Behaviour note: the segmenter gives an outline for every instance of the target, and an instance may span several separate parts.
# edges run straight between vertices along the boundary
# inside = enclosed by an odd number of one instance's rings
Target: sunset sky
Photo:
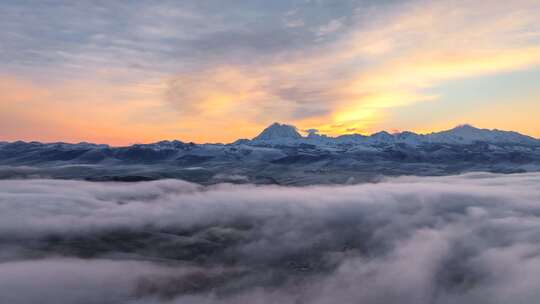
[[[229,142],[239,138],[251,138],[267,125],[275,121],[297,125],[300,129],[315,128],[325,134],[371,133],[382,130],[390,131],[409,130],[423,133],[447,129],[466,122],[478,127],[513,130],[540,138],[540,0],[439,1],[270,0],[99,1],[46,1],[0,0],[0,141],[28,140],[77,142],[84,141],[121,145],[171,139],[200,142]]]

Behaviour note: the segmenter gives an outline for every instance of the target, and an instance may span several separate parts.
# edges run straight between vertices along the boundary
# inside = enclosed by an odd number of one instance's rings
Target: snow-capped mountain
[[[276,122],[271,125],[263,130],[260,134],[253,139],[255,141],[268,141],[277,140],[277,141],[302,139],[302,136],[298,132],[296,127],[290,125],[282,124]]]
[[[290,184],[342,183],[375,180],[384,175],[438,175],[453,174],[470,171],[484,171],[510,173],[517,172],[540,171],[540,140],[514,132],[495,130],[480,129],[467,125],[460,126],[450,130],[427,134],[418,134],[411,132],[390,133],[383,131],[368,136],[357,134],[342,135],[335,137],[319,134],[314,130],[308,130],[308,135],[304,136],[292,125],[273,123],[254,138],[238,140],[230,144],[198,144],[179,141],[162,141],[150,144],[139,144],[123,147],[83,143],[0,142],[0,178],[45,177],[76,179],[133,181],[163,178],[179,178],[201,183],[238,182]]]
[[[508,131],[481,129],[476,128],[470,125],[462,125],[450,130],[427,134],[418,134],[407,131],[391,134],[385,131],[378,132],[368,136],[364,136],[359,134],[343,135],[336,137],[331,137],[313,132],[309,132],[308,136],[304,137],[298,132],[296,127],[284,124],[274,123],[253,139],[246,142],[254,144],[283,145],[314,144],[315,145],[336,145],[345,144],[370,145],[393,144],[400,143],[412,146],[434,143],[464,145],[472,144],[476,142],[482,142],[495,144],[508,144],[531,145],[533,146],[540,145],[540,140],[516,132]]]
[[[426,136],[426,140],[433,142],[459,144],[469,144],[475,142],[500,143],[534,145],[538,145],[540,141],[534,138],[511,131],[507,131],[483,129],[479,129],[466,124],[454,128],[450,130],[430,134]]]

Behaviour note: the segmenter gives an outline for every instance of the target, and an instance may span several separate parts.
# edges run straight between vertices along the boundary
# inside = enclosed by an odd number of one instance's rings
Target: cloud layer
[[[125,184],[51,180],[3,180],[0,184],[0,302],[13,303],[220,303],[499,303],[536,303],[540,295],[537,288],[540,271],[540,174],[501,175],[473,173],[454,177],[407,177],[391,179],[375,184],[347,186],[293,188],[289,187],[221,185],[205,187],[174,180]]]

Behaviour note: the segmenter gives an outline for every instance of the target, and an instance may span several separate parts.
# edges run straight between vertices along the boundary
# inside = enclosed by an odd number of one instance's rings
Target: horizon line
[[[274,122],[265,127],[255,136],[251,138],[239,138],[231,142],[206,142],[184,141],[177,138],[171,139],[164,139],[145,143],[141,142],[134,142],[129,144],[119,145],[104,143],[100,143],[83,140],[78,142],[62,141],[50,141],[28,140],[15,140],[11,141],[7,140],[0,140],[0,143],[13,143],[17,142],[49,144],[82,144],[103,145],[116,148],[123,147],[127,147],[135,145],[143,145],[154,144],[162,142],[172,142],[176,141],[188,144],[197,144],[202,145],[206,144],[211,145],[229,145],[241,140],[253,140],[266,129],[273,125],[277,124],[281,126],[286,126],[293,127],[297,132],[308,133],[309,130],[314,130],[317,135],[331,139],[332,138],[338,138],[342,136],[351,136],[356,135],[368,137],[381,133],[386,133],[392,135],[397,135],[405,132],[423,136],[449,131],[463,127],[470,127],[479,130],[510,132],[516,133],[520,135],[529,137],[535,140],[540,140],[539,138],[526,134],[511,130],[505,130],[494,128],[495,129],[485,128],[479,128],[469,123],[459,124],[452,128],[426,133],[418,133],[406,130],[395,132],[390,132],[386,130],[382,130],[366,135],[358,133],[346,133],[334,136],[319,133],[318,129],[313,129],[309,128],[302,130],[291,124],[285,123]],[[302,138],[306,139],[309,137],[300,134]]]

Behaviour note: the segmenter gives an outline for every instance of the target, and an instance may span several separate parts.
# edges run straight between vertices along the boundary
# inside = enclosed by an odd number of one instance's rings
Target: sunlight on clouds
[[[342,86],[345,98],[336,108],[332,117],[335,122],[357,122],[369,118],[381,118],[378,127],[392,127],[382,119],[385,108],[397,107],[424,101],[435,101],[437,96],[425,93],[424,89],[443,84],[445,80],[461,79],[533,67],[540,64],[540,48],[537,43],[519,40],[522,38],[515,32],[530,31],[535,19],[531,5],[525,5],[523,8],[505,11],[508,7],[496,8],[479,5],[478,11],[471,9],[471,5],[454,6],[440,3],[411,8],[397,15],[378,20],[372,30],[356,30],[348,36],[350,40],[343,42],[345,51],[335,58],[352,59],[356,56],[371,57],[364,52],[366,45],[370,45],[369,39],[384,41],[383,51],[371,56],[372,61]]]
[[[207,115],[209,116],[227,114],[235,114],[233,112],[247,106],[250,99],[260,100],[265,98],[265,92],[259,89],[261,80],[257,75],[250,75],[245,73],[238,68],[224,66],[211,69],[200,71],[197,74],[181,75],[171,80],[169,86],[167,93],[167,98],[173,102],[177,107],[179,111],[189,114]]]
[[[368,133],[381,128],[396,127],[383,119],[386,109],[422,102],[437,100],[437,95],[425,93],[425,89],[442,84],[448,80],[461,79],[534,67],[540,63],[540,46],[536,43],[525,40],[518,33],[531,31],[530,25],[535,22],[535,3],[523,1],[512,7],[498,7],[482,4],[417,2],[396,7],[395,11],[386,12],[347,30],[343,37],[330,44],[280,56],[278,60],[271,60],[262,66],[237,67],[242,73],[229,72],[203,73],[197,76],[201,84],[195,84],[191,81],[180,87],[172,87],[174,91],[185,91],[191,88],[191,92],[180,94],[179,108],[184,109],[194,105],[204,117],[208,112],[213,116],[225,115],[232,123],[240,119],[246,119],[256,123],[283,120],[296,124],[302,128],[313,127],[334,135],[353,129]],[[300,94],[283,94],[287,88],[293,88]],[[321,109],[310,114],[312,109]],[[181,74],[178,79],[185,79]]]
[[[508,71],[525,68],[540,63],[540,47],[533,48],[478,51],[473,50],[467,51],[435,51],[431,53],[422,51],[415,55],[390,61],[370,72],[370,75],[362,76],[355,85],[369,88],[380,89],[391,87],[411,87],[420,88],[432,86],[438,82],[449,79],[474,77],[486,74]]]
[[[334,113],[332,120],[336,123],[338,127],[329,129],[329,134],[336,135],[347,133],[366,133],[377,131],[375,130],[369,130],[369,125],[365,122],[383,120],[383,113],[385,109],[423,101],[431,101],[436,99],[436,96],[421,95],[408,92],[393,92],[389,91],[384,93],[373,94],[369,96],[357,96],[358,103],[351,102],[350,105],[337,109]],[[354,128],[354,132],[347,131]]]
[[[166,44],[159,40],[177,36],[185,38],[167,23],[163,25],[166,32],[154,32],[152,22],[139,24],[151,38],[149,47],[155,54],[128,38],[129,48],[100,49],[95,43],[86,49],[70,53],[69,64],[77,65],[79,75],[69,79],[34,82],[15,77],[0,77],[0,134],[4,139],[83,140],[124,144],[177,138],[186,141],[228,142],[241,137],[253,137],[267,124],[278,121],[294,124],[301,129],[315,128],[332,135],[347,133],[370,133],[385,129],[398,128],[388,115],[388,111],[425,102],[435,102],[444,96],[440,88],[450,81],[464,81],[489,75],[540,67],[540,45],[538,19],[540,8],[538,1],[497,1],[477,2],[459,1],[415,1],[355,10],[349,18],[334,16],[327,23],[311,28],[322,30],[324,39],[317,35],[300,48],[278,48],[274,51],[266,50],[250,39],[266,38],[267,33],[241,36],[246,32],[232,32],[230,36],[210,35],[231,28],[225,19],[219,21],[223,28],[206,27],[200,37],[196,32],[185,33],[202,55],[191,63],[186,55],[187,50],[167,40]],[[295,31],[308,26],[310,20],[301,20],[300,14],[295,14],[296,23],[285,28]],[[234,60],[221,54],[227,52],[214,46],[208,36],[232,49]],[[497,127],[499,111],[486,119],[486,126]],[[174,53],[174,60],[168,57],[161,63],[158,57]],[[166,67],[173,61],[180,62],[179,67]],[[125,55],[133,56],[133,61],[122,61]],[[131,67],[131,63],[145,62],[142,66]],[[511,100],[519,108],[521,100]],[[40,138],[36,138],[36,128],[40,130]],[[205,20],[198,15],[197,22]]]
[[[174,132],[167,133],[167,124],[170,120],[166,113],[159,105],[159,92],[164,89],[160,83],[146,83],[122,87],[116,84],[112,85],[93,79],[89,79],[50,84],[41,84],[13,78],[0,77],[0,99],[9,102],[0,104],[0,117],[3,126],[0,130],[0,135],[3,139],[12,140],[35,140],[35,131],[40,130],[43,134],[41,140],[50,141],[60,140],[73,142],[82,141],[108,142],[114,144],[123,144],[134,143],[133,140],[148,141],[160,139],[164,136],[170,136],[174,139]]]

